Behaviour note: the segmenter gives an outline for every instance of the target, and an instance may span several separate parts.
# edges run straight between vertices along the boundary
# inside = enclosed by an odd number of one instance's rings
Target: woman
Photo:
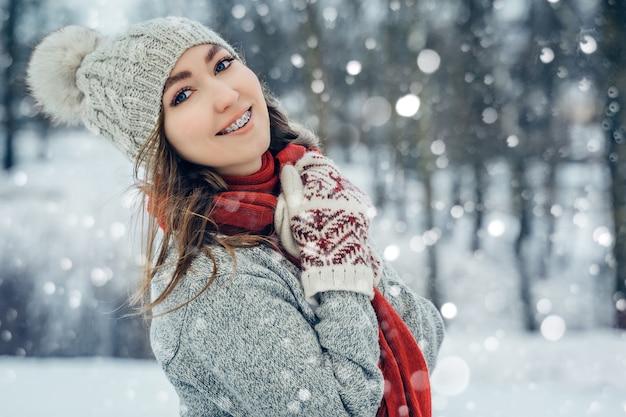
[[[343,178],[333,163],[320,153],[313,133],[287,120],[236,51],[216,33],[194,21],[172,17],[148,21],[131,27],[127,33],[107,41],[91,30],[70,25],[48,36],[35,49],[28,70],[28,81],[35,98],[52,119],[70,124],[79,122],[108,139],[134,161],[137,182],[147,198],[148,220],[145,251],[148,262],[140,292],[148,299],[144,310],[152,312],[151,343],[155,355],[181,398],[181,416],[276,416],[300,413],[312,416],[430,415],[428,372],[433,370],[443,335],[442,320],[433,305],[410,290],[370,247],[368,234],[371,205],[363,193]]]

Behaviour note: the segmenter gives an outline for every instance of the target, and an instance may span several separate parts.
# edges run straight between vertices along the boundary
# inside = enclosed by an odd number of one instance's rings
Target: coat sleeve
[[[382,278],[377,287],[403,320],[418,343],[427,363],[429,372],[432,373],[436,365],[438,353],[445,335],[444,322],[438,310],[431,301],[419,295],[403,282],[396,272],[388,262],[383,262],[383,271]]]
[[[271,276],[271,271],[241,273],[237,274],[214,284],[199,297],[181,309],[154,319],[152,323],[153,350],[179,394],[186,416],[225,415],[258,416],[308,415],[333,416],[375,416],[382,398],[384,382],[377,364],[380,356],[376,317],[368,297],[362,294],[340,291],[320,294],[315,321],[307,320],[300,311],[290,288]],[[199,287],[191,285],[188,290],[191,297]]]

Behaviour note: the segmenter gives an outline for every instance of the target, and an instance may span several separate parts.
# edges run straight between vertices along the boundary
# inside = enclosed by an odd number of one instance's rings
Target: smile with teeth
[[[217,134],[219,135],[223,135],[231,133],[243,127],[247,124],[251,117],[251,110],[247,110],[243,115],[232,124],[228,127],[222,131]]]

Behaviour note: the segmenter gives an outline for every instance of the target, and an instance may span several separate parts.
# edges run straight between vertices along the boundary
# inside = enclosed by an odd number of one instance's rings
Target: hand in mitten
[[[332,290],[345,290],[363,293],[373,297],[373,288],[380,269],[380,262],[368,244],[370,201],[364,193],[342,176],[330,160],[317,153],[309,152],[298,161],[295,166],[285,165],[281,172],[281,184],[283,192],[279,198],[276,214],[276,225],[284,246],[292,255],[296,255],[296,246],[300,257],[302,273],[301,280],[307,297],[311,297],[320,292]],[[290,234],[285,226],[284,217],[289,218]]]

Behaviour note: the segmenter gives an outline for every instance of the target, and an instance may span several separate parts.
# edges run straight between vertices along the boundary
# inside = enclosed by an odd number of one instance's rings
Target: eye
[[[174,106],[178,105],[185,101],[191,94],[191,89],[187,88],[184,88],[177,93],[172,101],[171,105]]]
[[[235,59],[234,57],[230,56],[228,56],[217,63],[215,67],[215,73],[218,73],[223,71],[227,69],[232,63]]]

